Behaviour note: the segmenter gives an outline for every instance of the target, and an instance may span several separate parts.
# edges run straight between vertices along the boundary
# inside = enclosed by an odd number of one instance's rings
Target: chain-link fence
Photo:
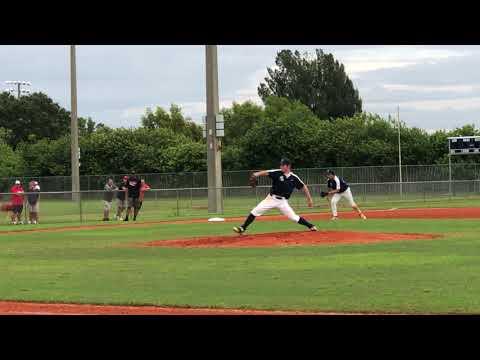
[[[377,183],[396,182],[400,180],[398,166],[368,166],[364,167],[338,167],[330,168],[350,183]],[[152,188],[163,189],[199,188],[208,186],[207,172],[187,172],[183,173],[153,173],[139,174]],[[449,166],[445,165],[408,165],[402,166],[402,181],[407,182],[438,181],[449,181]],[[16,179],[21,180],[23,184],[27,184],[31,179],[39,182],[44,192],[71,191],[71,176],[56,176],[54,177],[34,177],[0,178],[0,191],[7,192]],[[81,189],[86,191],[97,190],[102,190],[106,181],[110,176],[117,184],[125,174],[105,174],[103,175],[85,175],[80,177]],[[480,165],[474,164],[452,164],[452,180],[480,180]],[[325,182],[325,172],[328,168],[300,168],[294,170],[307,184],[321,184]],[[250,170],[243,170],[239,171],[223,171],[223,186],[228,187],[245,186]],[[269,179],[264,179],[261,184],[267,184]]]
[[[422,206],[422,202],[439,201],[438,206],[444,206],[446,201],[469,199],[480,200],[480,180],[458,180],[450,182],[446,181],[402,182],[402,192],[400,196],[400,182],[350,183],[355,200],[364,208],[381,207],[400,205],[410,202],[415,206]],[[145,193],[145,199],[138,219],[144,221],[177,219],[183,217],[205,217],[214,215],[208,213],[208,187],[191,187],[189,188],[153,189]],[[104,204],[104,191],[92,190],[73,194],[69,192],[41,192],[39,203],[39,223],[76,223],[101,220],[103,216]],[[244,216],[260,201],[266,196],[269,190],[269,186],[259,186],[253,189],[247,186],[223,187],[224,216]],[[316,205],[313,209],[307,208],[304,194],[300,192],[295,192],[290,201],[291,205],[300,212],[321,211],[329,211],[328,202],[320,197],[320,192],[325,189],[325,184],[310,184],[309,187]],[[112,203],[112,208],[109,215],[111,220],[115,219],[117,212],[117,201],[115,197]],[[0,193],[0,201],[4,204],[10,201],[11,193]],[[24,222],[28,222],[29,216],[26,198],[22,218]],[[10,214],[5,213],[0,219],[0,223],[10,223]],[[72,200],[74,194],[80,197],[78,201]],[[121,213],[122,219],[126,213]],[[343,203],[344,208],[348,205]]]

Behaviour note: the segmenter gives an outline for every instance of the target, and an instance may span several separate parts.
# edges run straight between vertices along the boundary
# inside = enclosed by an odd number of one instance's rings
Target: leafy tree
[[[27,96],[23,96],[18,99],[10,94],[4,93],[0,93],[0,127],[11,130],[12,134],[9,144],[15,147],[22,141],[34,142],[41,139],[57,139],[69,132],[70,121],[69,114],[65,109],[61,107],[45,94],[38,92]]]
[[[86,118],[80,117],[78,119],[78,124],[79,132],[80,136],[91,134],[98,128],[100,127],[104,127],[106,125],[99,123],[101,124],[97,124],[93,121],[91,117]]]
[[[170,130],[184,135],[196,141],[202,140],[202,128],[196,124],[189,118],[185,118],[182,113],[181,109],[178,105],[172,104],[168,112],[158,106],[154,112],[148,108],[147,109],[141,120],[142,126],[148,129],[159,129],[161,128]]]
[[[286,156],[290,158],[296,167],[301,167],[312,166],[312,162],[316,156],[317,152],[316,136],[315,135],[316,129],[320,127],[320,122],[308,108],[299,102],[291,102],[278,98],[272,97],[266,100],[265,112],[265,116],[264,120],[255,124],[243,137],[240,142],[243,152],[243,156],[249,168],[259,169],[260,168],[268,168],[277,164],[282,156]],[[286,106],[279,111],[279,103]]]
[[[241,104],[233,102],[232,108],[222,109],[221,113],[223,114],[225,123],[225,137],[223,141],[224,145],[234,144],[243,137],[245,133],[253,127],[255,123],[262,121],[264,113],[262,107],[255,104],[251,101],[247,101]]]
[[[205,144],[197,142],[190,142],[192,141],[171,146],[165,150],[165,157],[166,161],[165,172],[187,172],[206,171],[206,153]]]
[[[17,150],[20,152],[24,162],[25,171],[25,175],[32,176],[67,176],[71,174],[71,166],[70,139],[69,135],[56,140],[42,139],[33,144],[27,143],[19,143]]]
[[[275,67],[267,69],[268,75],[258,88],[258,94],[264,101],[271,95],[299,101],[305,105],[317,116],[321,119],[335,118],[353,115],[362,111],[362,102],[356,89],[346,73],[343,65],[334,59],[333,55],[324,53],[321,49],[317,49],[313,57],[306,53],[302,56],[299,51],[283,50],[276,55]]]
[[[23,173],[23,160],[20,153],[15,151],[2,139],[0,139],[0,177],[7,177],[18,176]]]

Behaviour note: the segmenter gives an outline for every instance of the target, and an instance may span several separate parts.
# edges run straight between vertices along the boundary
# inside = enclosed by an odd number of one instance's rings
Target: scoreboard
[[[459,155],[480,154],[480,136],[463,136],[459,137],[448,137],[449,149],[449,155]]]

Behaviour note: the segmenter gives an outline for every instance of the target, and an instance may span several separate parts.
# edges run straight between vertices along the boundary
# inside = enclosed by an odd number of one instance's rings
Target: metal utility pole
[[[452,171],[451,154],[451,149],[450,140],[449,143],[449,152],[448,156],[449,164],[448,163],[449,171],[449,196],[453,195],[452,194]]]
[[[403,196],[402,181],[402,168],[401,149],[401,139],[400,135],[401,133],[400,129],[401,129],[399,110],[399,105],[397,108],[397,114],[398,134],[398,145],[399,165],[399,182],[400,196],[401,200]]]
[[[207,157],[208,187],[208,209],[209,213],[223,213],[223,208],[222,175],[221,152],[221,141],[217,136],[217,116],[219,112],[218,73],[217,49],[217,45],[206,45],[206,96],[207,104],[206,127]]]
[[[80,201],[80,195],[79,193],[80,189],[79,166],[79,148],[78,131],[77,108],[77,92],[76,69],[76,52],[75,45],[70,45],[70,66],[71,88],[71,168],[72,190],[72,200],[76,201]]]

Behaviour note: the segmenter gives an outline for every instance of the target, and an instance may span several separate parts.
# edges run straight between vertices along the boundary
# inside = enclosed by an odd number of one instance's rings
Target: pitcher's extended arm
[[[308,208],[309,207],[313,207],[313,200],[311,196],[310,192],[307,186],[308,185],[304,185],[302,189],[303,189],[303,193],[304,192],[307,199]]]

